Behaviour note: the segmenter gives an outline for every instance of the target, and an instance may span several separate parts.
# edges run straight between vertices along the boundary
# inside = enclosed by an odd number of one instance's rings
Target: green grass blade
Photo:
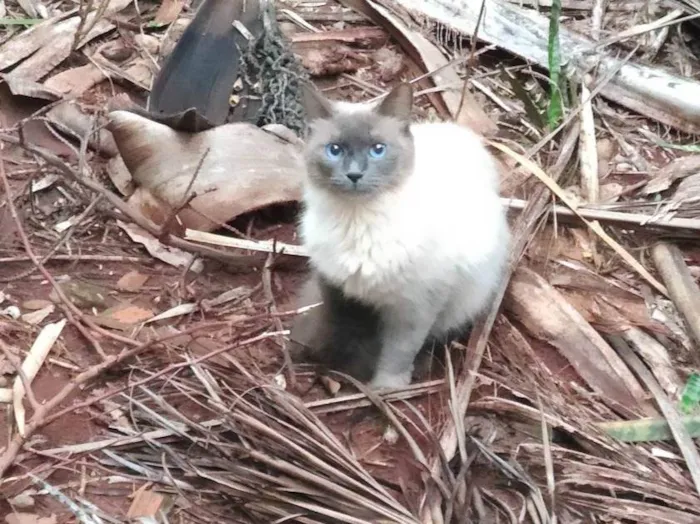
[[[645,442],[673,440],[673,435],[666,419],[641,419],[641,420],[607,422],[596,423],[596,425],[610,436],[618,440],[626,442]],[[692,438],[700,437],[700,416],[683,416],[681,420],[686,430]]]
[[[550,89],[550,99],[547,113],[548,125],[550,129],[556,127],[562,119],[563,113],[563,108],[561,88],[561,55],[559,38],[559,34],[561,11],[561,0],[553,0],[551,9],[548,42],[548,58]]]
[[[0,18],[0,26],[4,26],[19,25],[29,26],[37,24],[44,21],[43,19],[26,19],[4,18]]]

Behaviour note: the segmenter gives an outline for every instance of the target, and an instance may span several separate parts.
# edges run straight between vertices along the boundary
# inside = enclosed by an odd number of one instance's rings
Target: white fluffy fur
[[[478,136],[465,127],[450,123],[418,123],[411,126],[415,141],[415,170],[398,189],[369,199],[343,196],[307,183],[305,190],[305,209],[301,224],[301,235],[310,255],[312,265],[329,280],[343,288],[345,294],[378,306],[385,328],[382,337],[382,350],[376,372],[371,384],[376,387],[401,387],[410,383],[414,359],[428,334],[439,336],[474,319],[485,309],[502,277],[508,251],[510,235],[498,191],[498,173],[495,163]],[[359,104],[354,104],[351,110],[361,110]]]

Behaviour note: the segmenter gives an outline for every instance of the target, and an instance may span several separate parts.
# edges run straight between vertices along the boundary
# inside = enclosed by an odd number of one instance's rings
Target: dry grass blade
[[[120,465],[154,478],[160,476],[158,464],[159,448],[167,447],[167,469],[186,493],[188,489],[179,479],[192,481],[193,476],[220,488],[211,492],[210,504],[222,504],[229,498],[246,501],[246,507],[253,508],[254,522],[270,521],[280,516],[294,514],[302,515],[310,522],[322,522],[329,518],[336,522],[390,522],[412,524],[417,522],[410,511],[373,478],[326,426],[294,396],[275,386],[267,386],[260,382],[241,384],[242,377],[236,378],[240,394],[225,388],[218,393],[225,396],[223,403],[209,401],[207,389],[188,387],[181,376],[162,375],[149,377],[150,388],[141,390],[144,395],[128,399],[130,410],[146,424],[170,432],[169,444],[159,443],[155,449],[150,446],[142,447],[138,459],[127,452],[108,452]],[[174,393],[173,386],[181,390],[190,389],[199,404],[218,416],[216,424],[197,423],[164,400]],[[145,458],[152,452],[152,459]]]
[[[561,187],[538,166],[535,163],[504,145],[489,140],[489,144],[506,154],[526,168],[541,181],[565,204],[569,207],[574,214],[612,249],[616,253],[635,271],[641,276],[653,287],[662,294],[667,296],[668,292],[665,287],[624,248],[604,231],[602,227],[596,222],[591,222],[586,219],[577,212],[577,207],[564,192]]]

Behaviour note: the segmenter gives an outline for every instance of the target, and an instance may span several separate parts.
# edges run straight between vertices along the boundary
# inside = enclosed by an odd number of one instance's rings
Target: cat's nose
[[[346,174],[347,178],[351,180],[353,183],[357,183],[357,181],[361,179],[363,175],[360,173],[350,173]]]

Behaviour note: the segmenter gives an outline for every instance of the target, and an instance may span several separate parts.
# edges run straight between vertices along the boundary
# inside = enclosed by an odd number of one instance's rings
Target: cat
[[[379,102],[359,103],[329,100],[311,87],[305,87],[303,96],[308,126],[304,156],[307,170],[299,230],[302,242],[308,251],[312,275],[305,289],[307,303],[320,297],[324,303],[306,316],[304,336],[336,365],[344,364],[373,389],[405,387],[411,383],[415,357],[428,340],[444,338],[467,327],[489,306],[504,275],[509,250],[510,233],[504,208],[498,195],[499,177],[496,162],[473,131],[452,122],[412,123],[413,91],[409,83],[401,83]]]

